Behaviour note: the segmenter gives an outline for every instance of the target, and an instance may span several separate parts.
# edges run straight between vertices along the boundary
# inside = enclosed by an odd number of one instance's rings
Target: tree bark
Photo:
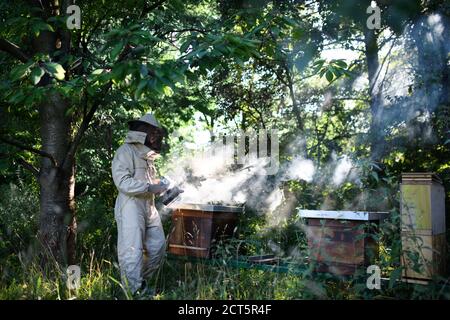
[[[63,166],[55,166],[48,158],[42,158],[39,178],[40,190],[40,226],[39,237],[46,253],[44,262],[51,258],[62,264],[75,264],[75,254],[76,224],[74,190],[75,186],[74,170],[75,166],[73,159],[66,160]],[[53,155],[59,165],[64,162],[71,136],[71,120],[66,116],[67,104],[57,93],[51,93],[46,103],[41,106],[40,110],[41,132],[42,150]]]
[[[381,100],[382,100],[382,90],[377,86],[380,69],[378,51],[379,51],[378,47],[376,30],[365,29],[364,34],[365,52],[367,65],[369,84],[369,95],[371,116],[371,120],[369,136],[369,141],[371,148],[371,156],[373,160],[378,161],[382,156],[384,137],[382,125],[382,112],[383,112]]]
[[[302,133],[304,130],[303,121],[301,117],[301,114],[296,97],[293,78],[292,74],[286,61],[284,61],[284,68],[286,73],[287,83],[287,84],[292,102],[292,106],[294,115],[297,123],[297,127]]]
[[[68,115],[69,104],[57,91],[50,91],[47,98],[40,106],[39,112],[40,120],[41,150],[47,154],[52,155],[54,162],[46,157],[42,158],[39,175],[40,195],[40,225],[38,237],[44,250],[42,257],[43,264],[48,264],[51,260],[63,265],[70,264],[75,264],[76,258],[75,252],[76,230],[75,201],[74,195],[75,185],[75,157],[66,157],[70,147],[72,126],[72,116]],[[52,55],[57,49],[57,44],[61,37],[55,32],[42,31],[39,36],[33,40],[33,53],[42,53]],[[45,85],[50,84],[50,79],[46,74],[38,85]]]

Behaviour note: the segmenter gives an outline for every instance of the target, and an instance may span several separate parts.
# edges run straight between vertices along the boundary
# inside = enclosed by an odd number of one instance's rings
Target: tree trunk
[[[450,26],[448,20],[444,18],[446,13],[436,12],[431,12],[417,20],[414,24],[412,30],[412,36],[417,50],[416,95],[427,97],[422,107],[431,113],[435,112],[436,116],[439,121],[444,123],[443,133],[443,144],[447,139],[446,131],[450,130],[450,125],[448,119],[450,100],[449,92],[450,82],[450,66],[448,62],[448,44],[450,40]],[[430,26],[429,19],[434,16],[435,18]]]
[[[301,117],[300,109],[297,102],[294,86],[294,83],[292,74],[290,71],[289,67],[285,61],[284,65],[286,73],[288,87],[290,96],[292,101],[292,105],[293,111],[297,124],[297,129],[301,132],[305,131],[304,130],[303,121]]]
[[[45,251],[44,261],[48,262],[50,258],[64,264],[75,264],[75,248],[76,226],[74,190],[75,185],[74,170],[74,161],[69,159],[61,166],[67,152],[70,141],[71,124],[70,119],[66,116],[67,104],[57,93],[51,93],[46,103],[41,106],[40,112],[41,130],[42,150],[52,155],[57,163],[56,167],[49,158],[42,158],[39,181],[40,187],[40,226],[39,237]]]
[[[384,138],[382,123],[382,114],[383,110],[381,101],[382,97],[382,90],[377,85],[380,70],[378,51],[377,35],[375,30],[364,29],[365,52],[368,71],[370,104],[371,116],[371,120],[369,136],[371,148],[371,155],[373,160],[377,161],[382,158],[382,154]]]
[[[72,116],[68,115],[69,103],[55,90],[50,90],[46,100],[40,106],[40,130],[42,151],[52,155],[53,160],[43,157],[41,163],[39,176],[40,194],[40,218],[39,239],[44,250],[42,257],[43,264],[53,261],[63,265],[75,263],[76,218],[75,213],[75,164],[74,157],[66,159],[71,141]],[[52,57],[57,49],[61,56],[70,53],[70,33],[64,30],[59,32],[42,31],[32,42],[33,54],[45,54]],[[61,7],[58,1],[46,1],[34,4],[45,11],[36,11],[35,15],[45,19],[53,15],[57,15],[61,12],[65,12],[65,8],[73,1],[64,1]],[[45,86],[50,83],[49,75],[44,75],[39,85]]]

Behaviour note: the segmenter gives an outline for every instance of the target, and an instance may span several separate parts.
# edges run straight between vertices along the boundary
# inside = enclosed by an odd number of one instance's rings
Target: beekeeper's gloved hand
[[[148,188],[147,191],[151,193],[158,194],[160,194],[168,190],[169,188],[169,184],[167,184],[162,181],[158,182],[160,183],[154,184],[148,184]]]

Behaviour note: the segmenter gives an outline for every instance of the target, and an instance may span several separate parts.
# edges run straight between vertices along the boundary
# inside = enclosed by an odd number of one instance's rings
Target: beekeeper
[[[138,120],[129,121],[129,130],[123,145],[116,152],[112,164],[112,174],[114,182],[119,192],[115,205],[115,215],[118,231],[118,259],[122,277],[122,281],[133,293],[145,291],[145,279],[152,275],[159,265],[165,251],[165,237],[160,216],[155,207],[155,196],[167,190],[168,185],[157,179],[154,164],[154,160],[160,153],[165,132],[162,127],[152,114],[146,114]]]

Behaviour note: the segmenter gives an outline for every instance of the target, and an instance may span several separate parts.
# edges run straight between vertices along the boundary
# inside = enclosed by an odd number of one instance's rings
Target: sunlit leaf
[[[34,65],[34,62],[29,62],[31,63],[22,64],[17,66],[13,68],[10,74],[11,78],[12,81],[16,81],[23,78],[29,74],[31,66]]]
[[[54,77],[59,80],[64,80],[65,76],[65,71],[63,67],[60,64],[52,62],[47,62],[45,65],[48,72]]]
[[[36,66],[38,67],[33,68],[30,76],[33,84],[36,85],[39,83],[42,77],[45,73],[45,72],[40,66]]]

